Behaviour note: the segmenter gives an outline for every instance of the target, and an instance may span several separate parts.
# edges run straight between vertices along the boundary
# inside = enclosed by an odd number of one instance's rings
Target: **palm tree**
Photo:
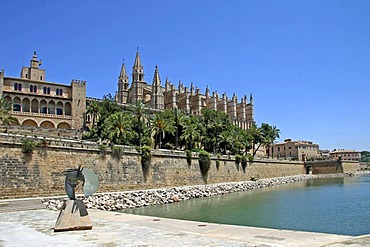
[[[254,157],[256,154],[259,148],[264,142],[264,137],[262,133],[261,128],[258,128],[257,125],[254,124],[252,127],[247,130],[249,135],[250,135],[252,147],[252,156]]]
[[[19,124],[18,119],[10,115],[9,112],[11,110],[11,106],[12,107],[10,102],[2,98],[0,98],[0,121],[2,125],[6,125],[8,126],[14,124]]]
[[[227,154],[227,146],[230,145],[230,144],[232,140],[231,135],[229,131],[224,131],[219,134],[220,143],[224,144],[223,145],[223,154]]]
[[[182,125],[184,129],[182,134],[180,137],[181,140],[184,140],[188,149],[188,150],[192,150],[194,146],[193,143],[197,142],[200,138],[201,136],[199,127],[199,123],[197,122],[195,117],[191,116],[188,116]]]
[[[131,115],[128,114],[123,112],[117,112],[107,118],[104,124],[104,138],[115,144],[129,144],[132,137],[133,137],[133,133],[131,127],[132,123],[132,119]]]
[[[243,130],[242,130],[240,134],[240,136],[241,148],[243,149],[242,153],[243,155],[247,153],[252,147],[252,138],[250,132]]]
[[[180,128],[182,128],[182,124],[183,124],[185,120],[185,116],[183,112],[182,112],[176,108],[172,111],[173,118],[174,124],[174,125],[176,129],[175,136],[175,148],[177,149],[179,145],[178,140],[179,142],[179,138]]]
[[[148,117],[148,112],[145,106],[142,102],[138,101],[136,101],[131,105],[130,105],[128,109],[133,115],[135,119],[134,124],[137,129],[138,137],[138,146],[141,147],[142,143],[142,137],[144,133],[144,126],[143,126]]]
[[[92,118],[92,126],[95,126],[95,124],[100,117],[100,106],[99,102],[94,100],[95,101],[90,101],[88,104],[86,113],[91,114]]]
[[[162,145],[162,141],[165,136],[165,133],[168,133],[173,134],[175,131],[174,121],[166,116],[166,112],[158,112],[160,113],[155,113],[152,120],[151,121],[151,128],[154,133],[155,139],[155,149],[158,145],[160,149]]]
[[[280,130],[275,126],[270,126],[268,129],[268,134],[267,143],[265,143],[269,146],[267,147],[271,147],[271,155],[273,159],[273,153],[274,149],[273,148],[273,144],[274,144],[276,139],[280,138]],[[270,156],[270,152],[268,152],[268,157]]]

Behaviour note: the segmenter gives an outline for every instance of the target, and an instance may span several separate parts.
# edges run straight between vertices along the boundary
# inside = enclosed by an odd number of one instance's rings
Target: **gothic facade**
[[[136,101],[143,102],[149,108],[157,110],[173,109],[177,108],[188,114],[200,114],[202,109],[206,108],[226,113],[234,124],[243,129],[248,129],[254,123],[253,102],[253,98],[251,94],[249,99],[245,95],[239,103],[235,93],[230,99],[225,93],[221,96],[216,92],[211,93],[207,85],[205,94],[201,94],[200,89],[191,84],[190,89],[184,86],[181,80],[176,88],[167,78],[164,86],[162,86],[158,68],[156,65],[152,83],[148,84],[145,80],[144,69],[142,65],[139,51],[137,51],[132,71],[132,75],[131,86],[129,83],[129,78],[127,74],[126,68],[123,62],[118,80],[118,89],[116,95],[117,102],[121,104],[129,104]]]

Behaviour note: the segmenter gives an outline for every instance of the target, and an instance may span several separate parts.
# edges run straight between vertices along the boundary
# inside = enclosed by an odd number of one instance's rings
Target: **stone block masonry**
[[[100,182],[98,192],[124,191],[183,186],[198,185],[204,184],[200,171],[197,154],[193,153],[193,157],[190,167],[187,163],[185,153],[181,151],[153,150],[148,175],[145,183],[141,163],[140,154],[132,147],[117,147],[113,149],[91,142],[76,140],[68,140],[19,136],[10,134],[0,134],[0,199],[27,197],[50,196],[65,195],[63,171],[69,168],[75,168],[81,165],[92,170],[99,176]],[[208,174],[208,184],[230,182],[248,181],[252,178],[267,178],[298,175],[306,173],[302,162],[296,162],[272,160],[257,160],[248,163],[245,174],[240,164],[238,168],[233,157],[226,156],[220,157],[212,156],[211,168]],[[32,154],[22,154],[22,141],[25,137],[32,139],[36,145],[35,149]],[[81,186],[77,187],[76,193],[82,193]]]

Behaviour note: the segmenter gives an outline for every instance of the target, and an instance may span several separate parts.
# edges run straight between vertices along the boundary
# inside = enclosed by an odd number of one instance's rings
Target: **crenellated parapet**
[[[79,87],[86,87],[86,81],[82,80],[80,80],[72,79],[71,84],[71,85]]]

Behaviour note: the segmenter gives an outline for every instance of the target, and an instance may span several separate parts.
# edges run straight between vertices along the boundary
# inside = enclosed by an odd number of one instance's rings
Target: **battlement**
[[[72,79],[71,84],[72,85],[83,87],[86,87],[86,81],[80,80]]]

